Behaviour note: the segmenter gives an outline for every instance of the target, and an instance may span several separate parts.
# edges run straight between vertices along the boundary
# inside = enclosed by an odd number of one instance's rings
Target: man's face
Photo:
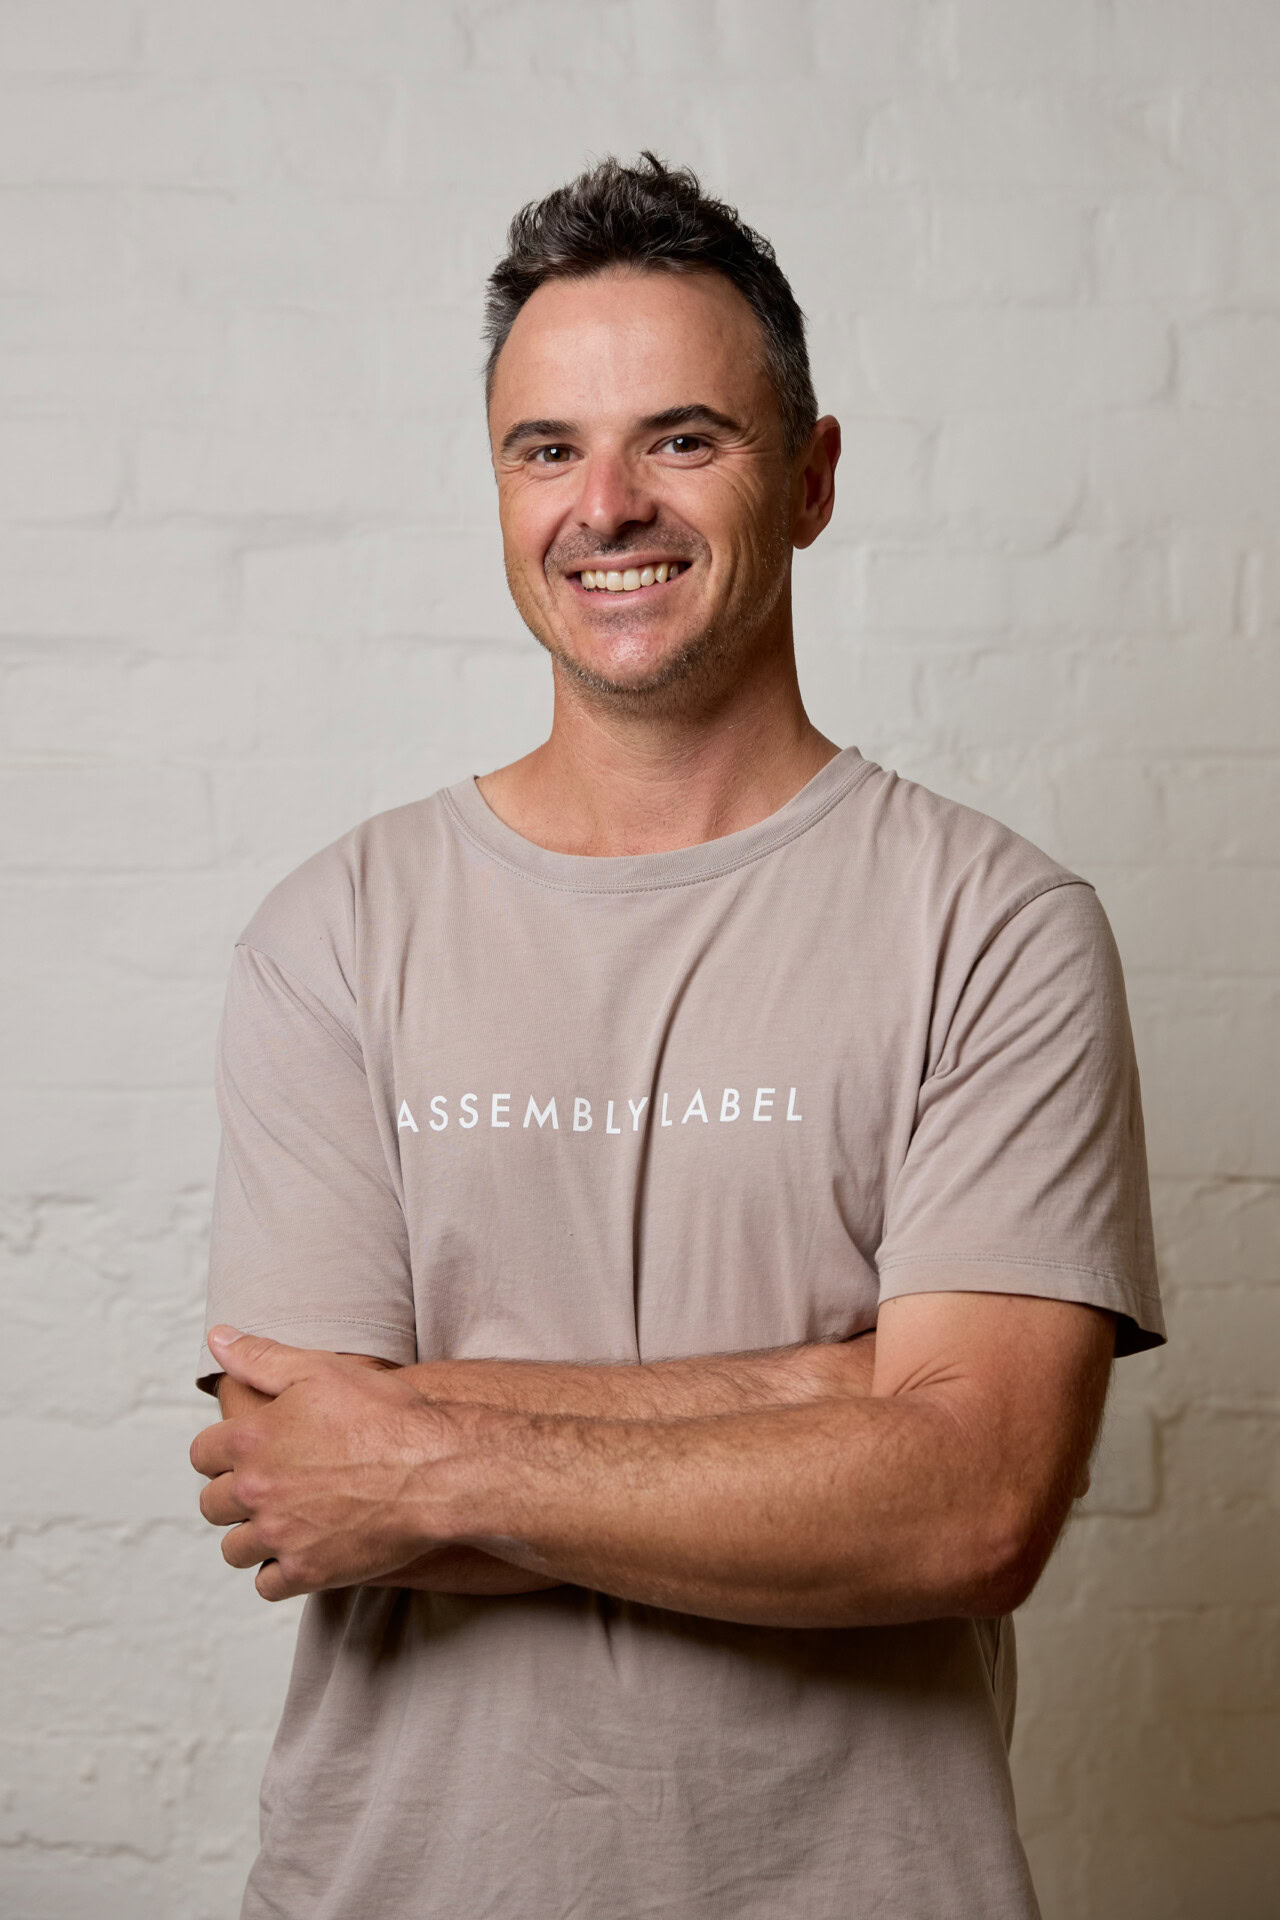
[[[548,281],[522,307],[497,362],[489,418],[508,581],[521,617],[570,677],[601,695],[647,704],[707,696],[781,631],[788,634],[793,461],[785,452],[779,403],[763,369],[760,325],[740,293],[718,273],[611,271],[584,279]]]

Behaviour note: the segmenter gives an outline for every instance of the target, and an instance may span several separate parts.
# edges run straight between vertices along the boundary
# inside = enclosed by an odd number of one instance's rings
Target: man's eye
[[[572,449],[566,446],[558,445],[542,446],[535,450],[532,457],[535,462],[543,464],[562,464],[571,457]]]
[[[680,434],[671,437],[662,444],[672,449],[678,454],[685,454],[697,452],[703,449],[707,443],[702,437]]]

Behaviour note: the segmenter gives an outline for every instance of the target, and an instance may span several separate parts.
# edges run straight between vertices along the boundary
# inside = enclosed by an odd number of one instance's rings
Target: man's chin
[[[674,689],[688,689],[702,674],[717,652],[714,637],[708,633],[676,645],[665,653],[637,660],[583,659],[556,642],[538,635],[559,670],[573,683],[602,698],[632,705],[657,703]]]

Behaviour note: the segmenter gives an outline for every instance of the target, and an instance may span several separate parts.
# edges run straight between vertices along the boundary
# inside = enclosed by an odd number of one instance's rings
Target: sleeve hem
[[[283,1316],[248,1323],[234,1322],[242,1332],[264,1335],[283,1343],[313,1349],[356,1352],[410,1366],[417,1360],[416,1335],[393,1323],[371,1321],[355,1317],[332,1316],[321,1318],[308,1315]],[[201,1346],[195,1383],[200,1390],[217,1397],[217,1381],[224,1372],[205,1342]],[[219,1324],[215,1318],[209,1325]]]
[[[1159,1298],[1117,1275],[1065,1262],[975,1254],[938,1256],[914,1255],[891,1259],[880,1271],[880,1301],[908,1294],[957,1291],[1013,1294],[1056,1299],[1097,1307],[1117,1314],[1116,1357],[1165,1344],[1167,1335]]]

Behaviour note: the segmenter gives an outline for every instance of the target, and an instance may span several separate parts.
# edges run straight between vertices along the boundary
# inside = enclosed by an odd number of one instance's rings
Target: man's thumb
[[[210,1330],[207,1339],[210,1350],[229,1376],[265,1393],[276,1395],[312,1370],[308,1364],[313,1357],[308,1351],[282,1344],[264,1336],[245,1334],[230,1326],[220,1325]]]

